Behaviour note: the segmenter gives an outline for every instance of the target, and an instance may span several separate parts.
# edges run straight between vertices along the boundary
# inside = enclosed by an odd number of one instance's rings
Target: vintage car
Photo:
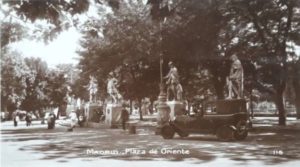
[[[193,115],[184,115],[176,116],[175,120],[171,121],[167,124],[163,126],[161,133],[164,139],[172,139],[177,132],[180,137],[187,137],[191,133],[212,134],[216,134],[217,138],[223,141],[238,140],[242,140],[246,138],[248,134],[248,131],[252,124],[249,118],[246,108],[246,101],[243,99],[233,99],[227,100],[219,100],[212,102],[205,103],[201,108],[200,112],[196,113]]]

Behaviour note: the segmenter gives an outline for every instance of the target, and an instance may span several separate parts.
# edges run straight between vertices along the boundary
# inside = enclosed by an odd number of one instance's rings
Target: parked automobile
[[[246,101],[243,99],[232,99],[228,100],[219,100],[211,102],[205,103],[200,111],[193,115],[185,115],[177,116],[174,121],[171,121],[162,128],[162,137],[165,139],[172,139],[177,132],[181,137],[187,137],[190,133],[212,134],[216,134],[217,138],[224,141],[235,140],[243,140],[247,137],[249,128],[251,127],[251,122],[248,115],[246,108]]]

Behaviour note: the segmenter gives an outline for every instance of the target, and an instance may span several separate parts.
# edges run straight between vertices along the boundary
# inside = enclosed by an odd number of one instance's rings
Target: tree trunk
[[[296,113],[297,119],[300,119],[300,78],[299,78],[295,76],[294,80],[293,81],[293,85],[295,92],[295,101]]]
[[[299,97],[297,98],[296,99],[296,104],[295,102],[296,112],[296,118],[299,119],[300,119],[300,97]],[[299,94],[298,96],[300,96]]]
[[[275,102],[277,107],[278,113],[279,120],[278,118],[278,124],[281,126],[285,126],[286,124],[286,115],[284,106],[283,97],[283,90],[285,90],[281,88],[277,90],[277,94],[275,95],[276,100]]]
[[[61,113],[61,109],[60,108],[62,107],[58,107],[58,111],[56,116],[56,120],[57,118],[58,120]]]
[[[250,114],[251,118],[254,118],[253,103],[253,89],[251,89],[250,94]]]
[[[141,120],[143,120],[142,107],[141,99],[138,100],[139,106],[140,121]]]
[[[219,77],[218,76],[214,76],[213,79],[214,86],[216,93],[218,99],[224,99],[224,84],[220,81],[218,79]]]
[[[132,100],[130,98],[130,114],[132,114],[133,110]]]

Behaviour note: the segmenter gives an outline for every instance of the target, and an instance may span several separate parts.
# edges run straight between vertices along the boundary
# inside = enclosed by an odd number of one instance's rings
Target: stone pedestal
[[[158,112],[157,119],[157,126],[155,132],[156,135],[160,135],[161,134],[161,130],[163,126],[169,122],[170,118],[170,108],[166,103],[166,94],[163,90],[161,85],[161,90],[160,94],[158,98],[158,103],[157,108]]]
[[[184,102],[178,101],[168,101],[167,104],[169,106],[170,110],[170,120],[173,121],[174,121],[176,116],[180,115],[184,115],[185,107],[183,103]]]
[[[94,103],[89,103],[87,109],[86,113],[84,114],[86,114],[86,118],[87,122],[99,122],[100,117],[98,116],[97,111],[97,110],[101,110],[101,106],[98,105],[100,104]]]
[[[120,123],[121,125],[121,121],[122,105],[120,104],[114,104],[108,103],[110,104],[107,104],[105,111],[105,124],[111,128],[117,128]]]

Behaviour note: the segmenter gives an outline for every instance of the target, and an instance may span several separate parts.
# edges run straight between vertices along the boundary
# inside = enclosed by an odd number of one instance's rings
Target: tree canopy
[[[59,33],[73,25],[84,35],[80,41],[81,48],[77,51],[80,56],[78,68],[80,72],[78,80],[72,82],[72,91],[77,96],[86,97],[85,90],[90,74],[98,79],[99,93],[103,100],[106,96],[106,77],[112,71],[120,81],[119,88],[126,99],[136,99],[140,100],[145,97],[151,97],[154,101],[158,93],[158,87],[160,80],[159,63],[161,57],[164,61],[163,73],[167,74],[167,61],[173,61],[179,70],[180,78],[184,91],[185,99],[191,100],[196,96],[203,95],[207,96],[213,94],[216,99],[222,99],[227,96],[226,79],[230,70],[230,65],[229,57],[234,54],[238,55],[244,68],[245,76],[245,94],[247,99],[251,98],[253,89],[269,95],[276,105],[279,112],[279,124],[285,125],[285,111],[283,97],[287,82],[295,88],[295,98],[299,100],[299,80],[298,73],[299,55],[296,54],[295,47],[300,44],[300,2],[296,0],[255,0],[251,1],[245,0],[151,0],[128,0],[124,1],[116,0],[89,0],[15,1],[4,0],[2,4],[8,7],[3,12],[6,19],[1,27],[1,44],[5,46],[26,36],[27,29],[17,21],[11,21],[17,18],[25,22],[33,22],[46,21],[47,28],[40,33],[45,40],[51,40]],[[79,18],[89,12],[92,7],[97,17],[88,17],[83,21]],[[61,75],[50,76],[44,80],[50,80],[55,78],[64,80]],[[37,68],[27,61],[28,69]],[[36,82],[41,83],[40,78],[36,77]],[[65,92],[64,85],[60,92]]]

